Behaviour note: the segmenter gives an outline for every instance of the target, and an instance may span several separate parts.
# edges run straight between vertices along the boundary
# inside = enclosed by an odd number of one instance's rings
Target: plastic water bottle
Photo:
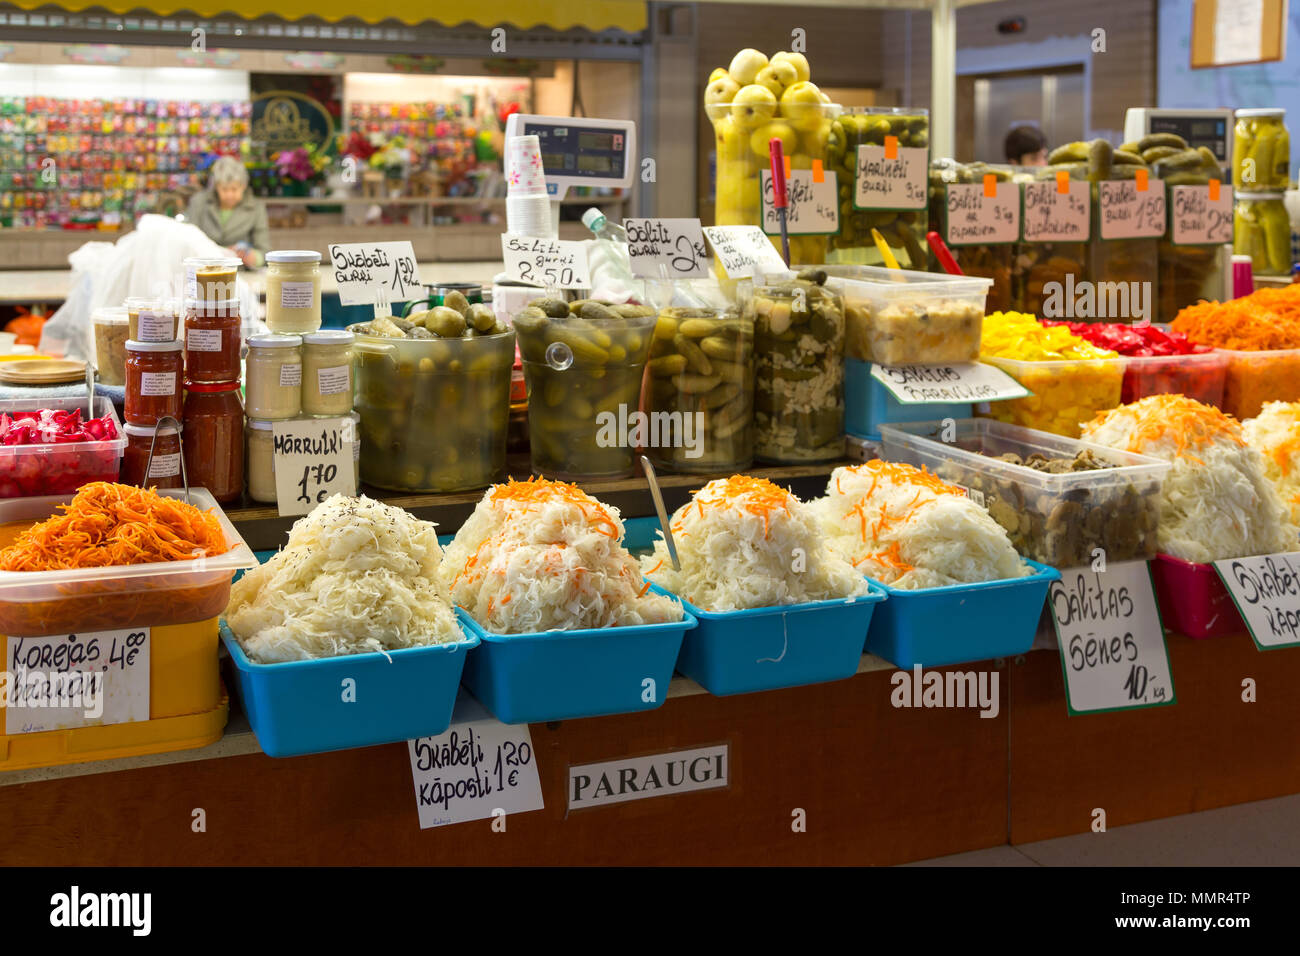
[[[621,225],[610,222],[602,211],[594,206],[584,212],[582,216],[582,222],[597,238],[628,245],[628,238],[626,231]]]
[[[583,212],[582,221],[595,237],[594,244],[589,261],[594,298],[621,303],[640,297],[643,284],[634,278],[631,271],[627,232],[622,226],[610,222],[600,209],[593,207]]]

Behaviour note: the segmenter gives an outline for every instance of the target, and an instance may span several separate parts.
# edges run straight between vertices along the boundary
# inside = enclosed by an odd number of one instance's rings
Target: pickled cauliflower
[[[572,484],[538,478],[496,485],[489,489],[445,551],[439,574],[453,601],[492,633],[517,633],[637,625],[681,621],[684,610],[676,600],[650,591],[638,570],[637,562],[622,544],[624,529],[617,509],[603,504]]]
[[[825,497],[814,503],[823,528],[835,549],[866,575],[896,588],[915,589],[1016,578],[1032,574],[1032,570],[1016,552],[1004,528],[957,486],[946,483],[924,469],[901,463],[873,460],[860,465],[836,468],[832,473]]]
[[[1276,489],[1266,476],[1264,457],[1246,442],[1241,424],[1217,408],[1180,395],[1154,395],[1100,414],[1083,428],[1083,439],[1113,448],[1153,456],[1173,464],[1164,481],[1158,538],[1160,551],[1188,561],[1203,563],[1221,559],[1296,550],[1298,534]]]
[[[810,505],[766,479],[737,475],[711,481],[673,515],[670,525],[682,569],[674,570],[662,535],[656,542],[654,554],[640,559],[646,577],[707,611],[722,612],[853,597],[870,593],[866,580],[849,562],[832,551]]]

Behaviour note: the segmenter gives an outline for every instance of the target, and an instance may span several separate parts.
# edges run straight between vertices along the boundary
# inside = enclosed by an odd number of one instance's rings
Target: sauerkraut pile
[[[706,611],[721,612],[852,597],[870,593],[866,580],[849,562],[832,551],[811,506],[766,479],[737,475],[711,481],[672,516],[671,525],[681,569],[675,571],[662,536],[656,541],[654,554],[640,559],[646,577]]]
[[[650,591],[634,559],[622,544],[624,529],[617,509],[603,504],[574,485],[537,478],[492,486],[446,550],[440,573],[454,604],[463,608],[491,633],[516,633],[636,625],[681,621],[684,612],[679,602]]]
[[[286,547],[264,564],[247,572],[233,587],[225,618],[250,660],[261,663],[303,660],[464,640],[437,572],[442,555],[433,523],[419,520],[402,510],[364,497],[332,496],[294,524]]]
[[[1243,433],[1248,444],[1260,452],[1263,457],[1266,476],[1270,479],[1290,514],[1293,523],[1300,524],[1300,402],[1270,402],[1265,404],[1258,416],[1243,423]]]
[[[1083,439],[1088,441],[1169,461],[1173,465],[1164,480],[1158,538],[1160,551],[1188,561],[1203,563],[1221,559],[1295,550],[1298,534],[1275,488],[1265,476],[1263,456],[1246,443],[1240,423],[1217,408],[1180,395],[1156,395],[1101,413],[1083,428]]]
[[[1032,570],[1016,552],[1002,526],[959,488],[922,469],[902,463],[873,460],[860,465],[835,468],[830,478],[826,496],[813,504],[832,546],[865,575],[900,589],[915,589],[1016,578],[1032,574]]]

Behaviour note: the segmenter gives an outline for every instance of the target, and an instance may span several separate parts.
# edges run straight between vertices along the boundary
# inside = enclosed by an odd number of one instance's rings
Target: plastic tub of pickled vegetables
[[[106,396],[95,396],[92,406],[95,418],[86,419],[85,399],[13,399],[0,401],[0,499],[32,495],[70,493],[86,483],[97,481],[115,481],[119,475],[120,462],[127,443],[112,403]]]
[[[823,267],[829,276],[827,286],[844,297],[846,324],[845,356],[886,365],[936,364],[978,361],[986,297],[993,280],[978,277],[946,275],[868,266],[833,265]]]
[[[150,563],[35,571],[0,571],[0,634],[11,636],[42,636],[144,626],[161,626],[202,621],[220,615],[227,604],[234,573],[258,564],[254,555],[207,489],[191,489],[189,502],[200,510],[210,511],[218,523],[227,550],[219,555]],[[57,507],[72,502],[72,495],[0,500],[0,548],[12,544],[26,529],[59,513]],[[185,500],[185,489],[159,489],[155,494]]]
[[[1262,351],[1241,351],[1220,349],[1219,353],[1227,357],[1227,368],[1225,376],[1222,409],[1240,420],[1252,418],[1259,414],[1264,404],[1271,401],[1291,402],[1300,400],[1300,348]]]
[[[989,416],[1000,421],[1074,438],[1081,435],[1081,424],[1090,420],[1098,413],[1118,406],[1121,402],[1122,385],[1127,360],[1123,358],[1075,359],[1028,361],[986,355],[982,360],[1004,370],[1034,394],[1026,397],[990,403]]]

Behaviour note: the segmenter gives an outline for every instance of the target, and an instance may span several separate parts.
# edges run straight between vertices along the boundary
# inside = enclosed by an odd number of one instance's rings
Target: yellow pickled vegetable
[[[1117,352],[1097,347],[1071,332],[1064,326],[1045,326],[1034,316],[1026,313],[1001,311],[985,316],[982,329],[981,352],[983,356],[998,357],[1022,361],[1109,358],[1117,357]]]

